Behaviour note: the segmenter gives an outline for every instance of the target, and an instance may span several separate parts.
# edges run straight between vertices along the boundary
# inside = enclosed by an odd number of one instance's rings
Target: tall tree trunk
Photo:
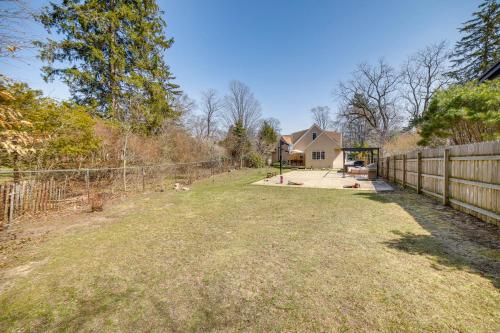
[[[108,59],[109,73],[110,101],[111,113],[114,118],[122,121],[124,120],[121,114],[119,114],[118,100],[117,96],[118,92],[118,82],[115,63],[115,58],[114,54],[116,41],[116,28],[112,20],[109,25],[109,52]],[[117,3],[113,0],[109,4],[109,9],[114,10],[116,4]]]
[[[129,132],[127,131],[125,135],[125,140],[123,148],[123,183],[124,191],[128,190],[127,189],[126,185],[126,174],[127,160],[127,156],[128,140]]]

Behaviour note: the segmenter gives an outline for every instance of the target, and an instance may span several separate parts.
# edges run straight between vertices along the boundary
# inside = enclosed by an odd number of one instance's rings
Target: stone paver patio
[[[252,184],[257,185],[279,186],[292,187],[322,188],[331,189],[343,189],[345,185],[353,185],[357,182],[361,186],[356,190],[378,191],[390,191],[394,190],[391,186],[382,180],[372,181],[367,180],[366,176],[352,176],[333,170],[298,170],[289,172],[283,174],[284,179],[282,184],[280,184],[280,175],[258,181]],[[302,183],[304,185],[288,185],[288,181]]]

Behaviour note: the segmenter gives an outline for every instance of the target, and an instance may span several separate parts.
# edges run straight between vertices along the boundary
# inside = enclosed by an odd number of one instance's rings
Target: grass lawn
[[[263,170],[234,172],[196,183],[191,191],[155,193],[139,195],[113,205],[102,213],[57,218],[61,226],[76,218],[81,226],[53,234],[42,242],[35,242],[19,249],[0,273],[0,332],[90,331],[97,332],[114,331],[127,332],[150,331],[183,332],[500,332],[500,304],[499,281],[500,233],[497,227],[488,226],[414,194],[402,192],[378,194],[355,191],[257,186],[249,185],[266,174]]]

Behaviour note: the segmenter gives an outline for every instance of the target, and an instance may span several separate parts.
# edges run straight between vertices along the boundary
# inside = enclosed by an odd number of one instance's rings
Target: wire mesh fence
[[[152,190],[157,191],[163,191],[177,183],[188,186],[198,179],[205,178],[227,171],[231,167],[227,160],[213,160],[184,163],[122,167],[118,168],[103,168],[48,170],[0,171],[3,180],[0,184],[0,230],[6,229],[16,218],[25,215],[69,208],[83,208],[88,207],[92,210],[100,210],[104,201],[119,194]]]

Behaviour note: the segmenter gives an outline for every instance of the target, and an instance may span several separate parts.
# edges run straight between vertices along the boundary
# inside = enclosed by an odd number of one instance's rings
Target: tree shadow
[[[354,194],[385,204],[397,204],[412,216],[418,224],[430,234],[425,235],[397,230],[391,231],[400,238],[384,242],[389,248],[402,251],[414,255],[431,256],[435,261],[432,267],[441,271],[442,266],[471,271],[489,279],[496,288],[500,288],[500,227],[481,221],[474,217],[442,205],[431,198],[408,191],[402,190],[397,190],[389,193],[358,193]]]

